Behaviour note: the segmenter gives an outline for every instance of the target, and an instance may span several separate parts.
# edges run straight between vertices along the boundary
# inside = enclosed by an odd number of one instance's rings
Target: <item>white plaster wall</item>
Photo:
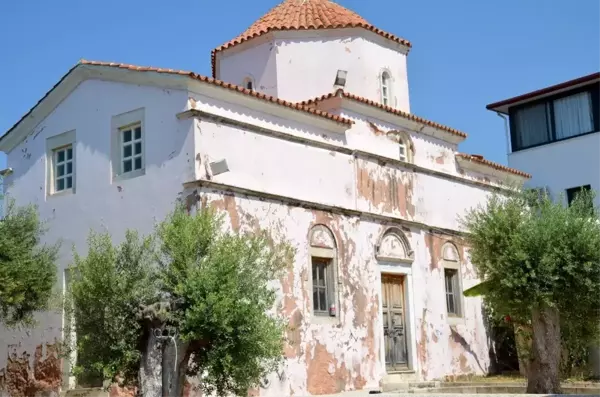
[[[526,186],[535,187],[548,187],[553,198],[558,199],[561,194],[566,198],[566,189],[589,184],[596,193],[600,193],[600,132],[595,133],[516,152],[509,154],[508,161],[510,166],[529,173],[533,176]],[[596,204],[600,206],[600,194],[596,199]]]
[[[21,205],[33,203],[38,205],[41,219],[47,221],[48,231],[44,238],[45,243],[62,239],[58,272],[59,285],[62,286],[64,270],[71,262],[73,247],[84,253],[89,229],[110,231],[115,241],[121,240],[127,228],[137,229],[144,234],[151,232],[156,219],[162,219],[172,208],[184,181],[193,178],[193,138],[191,120],[179,121],[174,115],[183,110],[187,101],[186,92],[90,80],[82,83],[45,119],[38,126],[27,139],[8,154],[7,163],[15,172],[5,180],[6,193]],[[110,150],[111,117],[141,107],[145,108],[146,175],[111,184]],[[76,129],[75,157],[76,161],[76,194],[46,197],[46,138]],[[33,354],[34,348],[44,342],[52,342],[61,335],[61,313],[39,316],[40,327],[20,333],[13,330],[0,330],[0,369],[5,367],[8,354],[13,352]]]
[[[340,29],[327,31],[276,32],[274,43],[264,43],[254,47],[253,41],[249,41],[236,55],[223,57],[219,64],[219,77],[224,80],[239,85],[240,78],[248,70],[262,70],[260,89],[268,93],[275,92],[267,89],[273,86],[272,54],[276,53],[276,92],[279,98],[294,102],[298,102],[326,94],[334,90],[334,82],[338,69],[347,70],[348,74],[345,90],[354,94],[379,102],[381,98],[379,79],[382,72],[387,69],[392,77],[392,106],[410,112],[406,60],[406,56],[400,51],[400,47],[370,32],[360,29]]]
[[[298,199],[351,208],[354,206],[354,183],[353,160],[351,156],[284,140],[275,137],[259,134],[205,120],[201,120],[199,125],[197,139],[197,151],[205,162],[226,160],[229,168],[228,172],[214,176],[213,180],[219,182],[250,189],[293,197]]]
[[[413,201],[416,205],[417,219],[422,222],[427,224],[441,226],[456,230],[461,230],[459,219],[460,216],[464,216],[467,210],[475,207],[479,204],[483,204],[491,193],[479,187],[472,185],[461,184],[451,180],[445,179],[431,175],[421,174],[416,174],[413,181],[414,191]]]
[[[294,138],[299,138],[317,142],[330,144],[340,147],[346,146],[346,136],[343,131],[336,132],[300,121],[291,120],[285,117],[284,109],[278,107],[272,108],[267,106],[263,112],[241,105],[234,105],[218,98],[214,98],[203,92],[190,92],[189,94],[193,101],[191,108],[217,116],[221,116],[243,125],[239,127],[249,134],[252,129],[266,129],[274,133],[288,135]],[[314,116],[300,111],[293,111],[296,115],[300,115],[315,122]],[[196,163],[196,177],[200,178],[204,173],[203,167]],[[202,126],[196,125],[196,135],[201,131]],[[196,145],[196,152],[201,153],[203,149]],[[324,119],[319,121],[331,125],[328,120]],[[249,101],[255,99],[246,97],[244,98]]]
[[[244,43],[238,48],[234,48],[220,53],[219,69],[217,75],[218,79],[234,84],[242,86],[245,78],[250,77],[254,80],[254,90],[276,97],[278,96],[277,85],[276,52],[272,36],[268,35],[254,40],[250,43]]]

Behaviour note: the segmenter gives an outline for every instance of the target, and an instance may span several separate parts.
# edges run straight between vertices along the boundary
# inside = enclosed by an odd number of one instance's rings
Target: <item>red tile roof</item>
[[[395,42],[411,47],[410,42],[373,26],[359,15],[329,0],[286,0],[273,8],[237,37],[213,50],[212,55],[213,78],[215,74],[215,60],[216,52],[221,51],[251,39],[273,31],[322,29],[351,28],[361,28],[366,29]]]
[[[190,77],[190,78],[244,94],[261,100],[304,112],[349,126],[353,124],[351,120],[303,105],[287,101],[268,95],[247,89],[243,87],[228,83],[189,71],[132,65],[128,64],[97,61],[81,60],[72,68],[24,115],[7,131],[4,135],[0,136],[0,141],[5,137],[35,109],[74,69],[81,65],[85,65],[111,67],[125,69],[142,72],[153,72],[180,75]]]
[[[486,159],[480,155],[476,155],[461,153],[457,153],[456,156],[491,167],[495,169],[511,173],[527,178],[531,178],[531,175],[522,171],[512,168],[505,166],[501,164],[490,161]]]
[[[389,113],[402,117],[406,119],[424,124],[450,133],[463,138],[467,138],[467,134],[458,130],[414,115],[382,104],[350,93],[345,92],[339,88],[336,92],[328,94],[312,99],[300,102],[303,105],[311,105],[333,97],[339,96],[360,102],[383,110]]]

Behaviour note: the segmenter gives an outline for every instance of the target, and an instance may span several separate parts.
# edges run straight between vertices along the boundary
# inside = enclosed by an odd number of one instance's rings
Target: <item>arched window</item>
[[[462,317],[463,313],[462,304],[462,289],[460,275],[460,257],[457,249],[455,245],[449,242],[448,242],[443,245],[441,254],[442,258],[442,263],[444,274],[444,282],[446,302],[447,311],[449,319]]]
[[[387,131],[387,137],[394,141],[398,143],[398,159],[402,161],[409,162],[413,162],[413,153],[414,151],[413,142],[409,134],[403,131],[397,130]]]
[[[317,317],[329,317],[334,318],[338,317],[337,274],[337,250],[335,240],[330,230],[325,225],[316,225],[311,229],[309,237],[309,251],[311,271],[311,291],[313,315]]]
[[[251,90],[254,90],[254,81],[252,77],[246,77],[244,80],[243,84],[244,88]]]
[[[389,71],[384,71],[381,75],[380,87],[381,91],[381,100],[382,104],[386,106],[390,106],[391,102],[391,77]]]

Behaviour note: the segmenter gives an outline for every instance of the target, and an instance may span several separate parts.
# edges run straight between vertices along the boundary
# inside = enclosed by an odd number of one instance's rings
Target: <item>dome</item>
[[[305,30],[351,28],[361,28],[369,30],[388,39],[409,47],[411,42],[376,28],[359,15],[330,0],[286,0],[270,10],[236,38],[213,50],[213,60],[216,52],[221,51],[272,31],[295,30]]]

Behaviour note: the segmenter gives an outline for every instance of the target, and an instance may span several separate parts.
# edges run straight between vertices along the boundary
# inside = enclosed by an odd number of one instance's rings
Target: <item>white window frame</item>
[[[77,163],[76,156],[76,130],[72,130],[47,138],[46,143],[46,168],[47,172],[46,191],[46,196],[58,196],[75,193],[76,189],[76,167]],[[60,152],[65,152],[64,160],[59,165],[57,160]],[[64,180],[64,188],[60,190],[57,189],[58,179]],[[58,167],[64,165],[64,174],[58,177]],[[70,176],[71,180],[71,187],[67,188],[67,181]],[[72,154],[71,159],[67,159],[68,148]],[[71,172],[67,173],[68,162],[71,164]]]
[[[391,74],[387,69],[381,72],[380,79],[381,103],[385,106],[390,106],[391,108],[392,92],[391,84],[392,78]]]
[[[120,164],[121,170],[121,174],[126,174],[142,170],[144,168],[143,157],[143,143],[141,123],[135,123],[128,126],[123,127],[119,129],[119,134],[121,154],[121,159]],[[125,163],[130,161],[130,169],[125,171]],[[125,137],[127,133],[130,133],[130,139],[125,142]],[[130,146],[130,151],[129,155],[126,155],[125,150]],[[136,168],[136,163],[139,159],[140,168]],[[139,154],[136,149],[139,143]],[[137,135],[139,130],[139,136]]]
[[[72,190],[73,186],[74,166],[73,149],[73,145],[67,145],[53,150],[53,182],[54,192],[58,193],[69,190]],[[59,171],[62,166],[63,170],[62,175],[60,175]],[[59,185],[62,180],[62,188],[59,188]],[[61,162],[60,158],[61,153],[63,157]],[[71,168],[69,173],[69,164]],[[70,187],[69,184],[69,179],[70,181]]]
[[[144,108],[140,108],[129,112],[114,116],[111,123],[111,142],[112,160],[111,162],[113,181],[135,178],[139,176],[145,175],[146,163],[146,136],[144,114]],[[124,135],[127,131],[131,131],[131,140],[124,143]],[[131,169],[125,172],[124,164],[127,160],[131,161]],[[125,146],[131,146],[131,154],[126,159],[125,152]],[[135,148],[135,143],[141,143],[141,154],[136,153]],[[141,165],[141,169],[135,169],[135,159],[140,159]],[[140,137],[136,139],[135,134],[136,128],[140,128]]]
[[[399,160],[406,162],[408,161],[408,151],[407,153],[408,148],[406,143],[402,140],[400,140],[399,145]]]

